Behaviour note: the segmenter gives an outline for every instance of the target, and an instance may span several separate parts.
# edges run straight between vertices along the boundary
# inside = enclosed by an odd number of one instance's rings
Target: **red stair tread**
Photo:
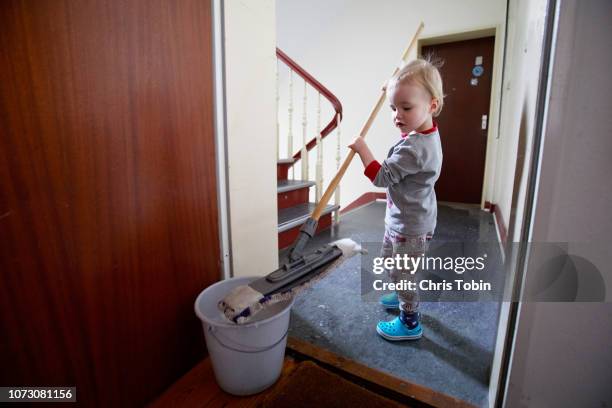
[[[293,164],[294,163],[294,159],[279,159],[277,162],[277,180],[287,180],[288,178],[288,172],[290,168]]]
[[[292,228],[285,231],[279,233],[278,238],[278,248],[283,249],[293,244],[298,236],[301,225]],[[332,213],[328,213],[328,214],[321,216],[317,225],[316,234],[330,227],[332,223]]]
[[[286,209],[300,204],[307,203],[309,199],[309,187],[282,193],[278,193],[277,198],[277,206],[279,210]]]

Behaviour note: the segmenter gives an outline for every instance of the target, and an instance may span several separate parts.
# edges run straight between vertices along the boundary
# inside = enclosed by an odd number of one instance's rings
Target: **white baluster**
[[[307,83],[305,79],[304,82],[303,104],[302,121],[302,129],[303,137],[301,153],[301,180],[308,180],[308,158],[307,141],[308,143],[307,134]]]
[[[289,89],[288,114],[288,129],[287,152],[287,158],[292,158],[293,154],[293,133],[292,129],[293,109],[293,70],[290,68]]]
[[[338,112],[337,117],[337,137],[336,160],[336,169],[340,169],[341,156],[340,152],[341,148],[341,132],[340,119],[340,115]],[[334,198],[335,204],[337,206],[341,205],[340,204],[340,183],[335,190]],[[339,224],[339,210],[335,210],[334,219],[335,224]]]
[[[323,148],[321,136],[321,94],[319,91],[318,95],[317,110],[317,128],[316,141],[317,151],[316,174],[316,202],[319,202],[322,194],[323,174],[323,166],[322,162],[323,158]]]

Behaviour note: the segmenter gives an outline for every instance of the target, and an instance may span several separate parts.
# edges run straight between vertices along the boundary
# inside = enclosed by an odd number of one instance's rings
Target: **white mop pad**
[[[359,253],[364,254],[368,252],[354,241],[348,238],[346,239],[341,239],[331,243],[340,249],[342,254],[339,258],[326,267],[324,271],[318,274],[311,279],[284,292],[280,292],[272,295],[266,296],[247,285],[239,286],[235,288],[223,299],[218,303],[218,307],[229,320],[238,324],[243,324],[249,321],[261,310],[271,305],[291,298],[320,280],[345,260]]]

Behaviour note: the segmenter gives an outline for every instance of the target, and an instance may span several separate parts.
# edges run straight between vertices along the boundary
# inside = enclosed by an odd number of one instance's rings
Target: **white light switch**
[[[487,122],[488,116],[486,115],[482,115],[482,119],[481,126],[482,130],[486,130],[487,128]]]
[[[481,56],[477,56],[475,59],[475,65],[482,65],[483,61],[483,57]]]

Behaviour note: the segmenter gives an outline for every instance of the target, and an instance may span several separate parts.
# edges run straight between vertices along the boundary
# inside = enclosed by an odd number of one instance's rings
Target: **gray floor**
[[[492,361],[500,303],[494,301],[424,302],[421,306],[424,337],[418,341],[406,342],[388,342],[377,335],[375,327],[378,320],[391,320],[397,313],[384,311],[376,302],[363,299],[361,257],[354,257],[344,262],[323,279],[297,297],[292,311],[290,335],[306,341],[368,366],[445,393],[479,406],[487,405],[489,373]],[[460,242],[497,241],[492,215],[476,208],[462,208],[440,203],[437,229],[432,245],[453,241]],[[313,250],[334,239],[349,237],[360,243],[379,243],[383,234],[384,203],[376,202],[345,215],[338,226],[318,235],[308,246]],[[503,282],[501,270],[497,275],[498,281]]]

